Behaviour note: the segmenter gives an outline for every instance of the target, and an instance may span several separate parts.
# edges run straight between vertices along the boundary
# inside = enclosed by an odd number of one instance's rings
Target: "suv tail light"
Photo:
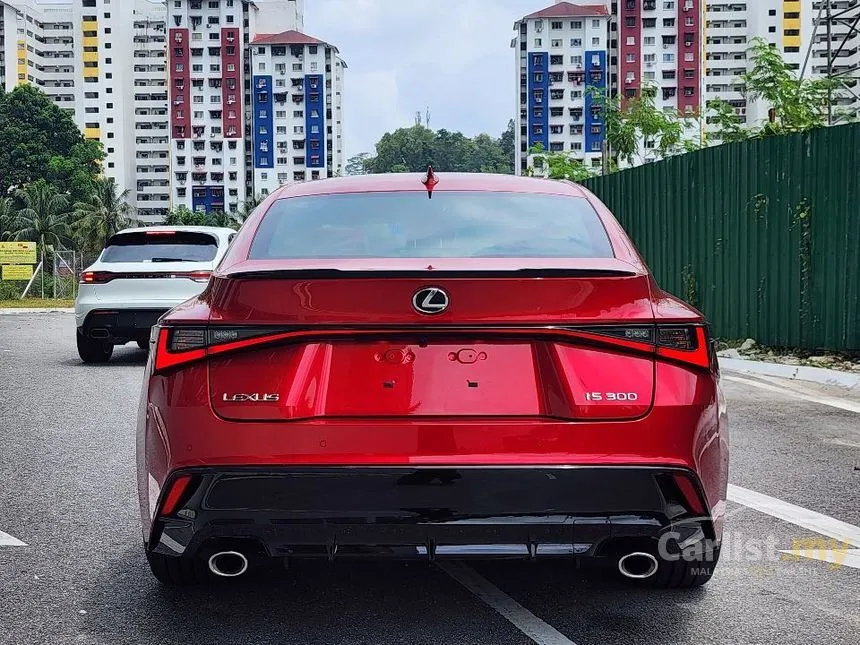
[[[108,272],[96,272],[88,271],[82,273],[80,279],[80,284],[103,284],[108,282],[113,279],[115,274]]]
[[[103,271],[87,271],[81,274],[80,280],[80,284],[104,284],[117,279],[188,279],[198,282],[205,283],[209,281],[212,272],[207,270],[199,270],[201,271],[179,272],[152,272],[130,273],[118,273]]]

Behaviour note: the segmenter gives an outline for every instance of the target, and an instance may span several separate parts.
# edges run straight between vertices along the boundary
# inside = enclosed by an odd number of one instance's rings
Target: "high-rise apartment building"
[[[162,6],[156,6],[147,0],[136,0],[134,19],[133,81],[135,185],[132,189],[137,217],[146,222],[159,222],[170,208],[169,113],[168,108],[166,42],[167,37],[166,16]]]
[[[720,99],[732,105],[742,122],[752,127],[767,119],[770,106],[761,101],[748,101],[744,95],[741,76],[749,70],[750,64],[747,53],[751,41],[757,37],[764,39],[780,52],[791,69],[807,78],[827,76],[829,68],[854,90],[843,88],[835,91],[833,99],[834,123],[847,116],[855,116],[860,108],[856,79],[850,79],[851,72],[860,68],[860,34],[856,27],[860,11],[860,3],[856,0],[724,0],[708,2],[707,9],[705,79],[705,101]]]
[[[162,184],[169,176],[164,124],[166,105],[166,71],[164,59],[164,10],[162,5],[146,0],[117,1],[103,0],[75,0],[71,3],[38,3],[31,0],[0,0],[0,34],[0,77],[7,92],[23,82],[33,84],[51,97],[59,107],[69,111],[86,138],[100,140],[106,155],[103,165],[105,174],[116,179],[121,190],[129,189],[131,203],[139,207],[142,220],[155,220],[165,213],[170,200]],[[154,140],[152,134],[161,125],[162,138]],[[154,193],[147,189],[159,185],[161,190]],[[146,144],[139,146],[138,139],[146,139]]]
[[[22,83],[33,83],[69,112],[86,137],[100,140],[105,150],[104,172],[127,190],[141,220],[154,223],[176,206],[207,210],[238,210],[249,197],[273,190],[279,183],[331,176],[343,171],[342,100],[344,65],[335,47],[302,34],[304,0],[89,0],[55,3],[32,0],[0,0],[0,82],[7,91]],[[272,152],[290,149],[290,154],[258,155],[269,134],[261,134],[252,105],[260,100],[254,76],[271,76],[272,128]],[[292,109],[280,107],[281,97]],[[299,124],[309,132],[294,132]],[[300,89],[292,84],[300,77]],[[300,151],[291,146],[306,144]]]
[[[182,205],[195,210],[236,212],[251,197],[260,192],[254,182],[257,135],[252,129],[252,95],[256,99],[249,48],[259,32],[273,25],[295,30],[301,27],[302,3],[295,0],[274,0],[258,3],[239,0],[171,0],[168,4],[168,82],[172,171],[173,175],[172,202],[174,207]],[[299,24],[288,24],[292,19]]]
[[[608,43],[610,11],[601,3],[583,5],[560,1],[552,6],[526,16],[513,24],[516,35],[511,45],[514,50],[517,90],[515,168],[518,174],[523,174],[532,163],[530,152],[538,144],[544,150],[565,153],[595,167],[600,167],[605,132],[600,109],[590,88],[600,93],[608,88]]]
[[[650,86],[656,90],[655,105],[665,109],[676,109],[681,115],[696,115],[702,106],[701,86],[702,39],[701,0],[619,0],[613,3],[612,36],[610,43],[613,79],[613,89],[627,99],[640,96],[643,87]]]
[[[335,46],[293,30],[280,33],[259,35],[251,43],[253,142],[254,187],[264,196],[281,184],[330,177],[343,173],[342,114],[343,77],[346,66]]]

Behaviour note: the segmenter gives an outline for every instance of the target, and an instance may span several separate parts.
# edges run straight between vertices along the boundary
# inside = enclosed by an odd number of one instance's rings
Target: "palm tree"
[[[41,179],[18,191],[18,195],[25,207],[19,210],[9,237],[17,241],[27,241],[36,242],[40,248],[42,263],[42,293],[44,297],[44,281],[46,252],[61,248],[70,237],[70,221],[69,203],[67,197],[57,192],[54,186]]]
[[[16,218],[16,213],[12,206],[12,200],[9,198],[0,198],[0,242],[11,236],[14,222]]]
[[[206,215],[206,225],[210,226],[231,228],[238,229],[240,222],[238,222],[236,215],[222,211],[212,211]]]
[[[77,202],[74,207],[75,222],[74,227],[79,246],[90,251],[100,251],[110,237],[119,231],[137,223],[132,216],[133,209],[126,201],[130,192],[128,188],[120,193],[115,179],[102,177],[94,181],[94,190],[85,201]]]
[[[243,223],[253,212],[262,201],[264,201],[265,197],[261,195],[252,195],[242,204],[242,208],[235,218],[239,223]]]

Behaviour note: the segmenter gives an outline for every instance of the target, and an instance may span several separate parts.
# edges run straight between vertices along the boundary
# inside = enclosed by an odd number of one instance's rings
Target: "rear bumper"
[[[192,475],[191,483],[171,516],[154,521],[148,548],[164,555],[193,557],[236,543],[268,556],[337,558],[362,556],[435,559],[441,557],[595,557],[616,555],[621,549],[656,549],[662,535],[679,529],[686,537],[697,531],[707,538],[715,538],[711,518],[699,516],[674,481],[676,476],[688,477],[701,502],[703,498],[699,479],[687,469],[637,467],[337,467],[211,468],[191,469],[174,473],[164,488],[165,494],[179,475]]]
[[[171,308],[162,306],[150,308],[128,308],[118,309],[105,307],[88,311],[79,324],[79,333],[91,338],[116,342],[126,342],[130,340],[148,340],[151,328],[163,314]]]

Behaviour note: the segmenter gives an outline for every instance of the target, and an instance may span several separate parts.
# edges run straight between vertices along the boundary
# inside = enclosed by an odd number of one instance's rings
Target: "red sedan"
[[[241,229],[204,292],[164,315],[153,329],[138,422],[138,479],[146,556],[157,579],[176,584],[233,576],[284,558],[415,557],[600,558],[632,580],[663,587],[693,587],[710,579],[719,554],[727,485],[728,435],[717,362],[702,314],[660,289],[616,219],[594,195],[573,183],[497,175],[430,173],[342,178],[287,186],[268,197]]]

